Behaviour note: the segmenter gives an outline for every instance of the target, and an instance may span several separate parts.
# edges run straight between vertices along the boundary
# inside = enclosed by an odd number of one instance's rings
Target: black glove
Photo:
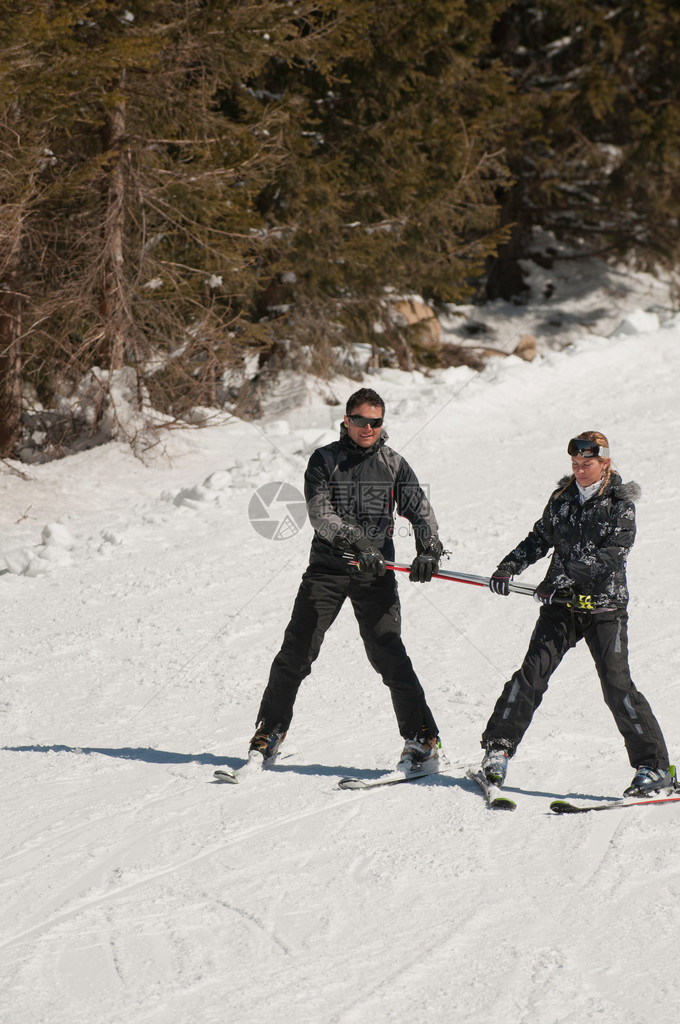
[[[357,556],[359,572],[372,575],[383,576],[386,571],[386,565],[384,557],[381,553],[371,542],[368,538],[361,536],[352,545],[353,550],[356,552]]]
[[[439,560],[443,552],[443,546],[438,539],[432,539],[424,550],[418,553],[412,563],[409,577],[410,581],[422,583],[431,581],[433,574],[437,572],[439,567]]]
[[[371,545],[360,552],[358,556],[358,568],[360,572],[379,576],[383,576],[386,571],[386,564],[382,555],[378,549]]]
[[[556,588],[551,584],[545,581],[536,588],[533,596],[535,601],[543,605],[551,605],[557,592]]]
[[[495,571],[489,581],[489,587],[492,592],[502,596],[508,596],[510,592],[509,587],[510,580],[512,579],[513,573],[500,565]]]

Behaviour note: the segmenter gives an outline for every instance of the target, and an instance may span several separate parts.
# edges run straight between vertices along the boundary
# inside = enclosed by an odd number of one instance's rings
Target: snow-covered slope
[[[673,965],[680,923],[680,813],[675,806],[561,819],[547,813],[551,797],[567,794],[595,797],[620,793],[632,775],[585,647],[569,653],[508,773],[519,807],[513,815],[489,813],[462,767],[479,759],[479,736],[502,684],[523,654],[537,613],[533,601],[441,581],[418,587],[400,578],[406,644],[427,692],[453,766],[447,776],[365,794],[337,790],[342,775],[372,776],[394,764],[401,747],[387,693],[365,659],[350,609],[344,609],[300,695],[287,745],[298,751],[276,769],[236,788],[212,783],[214,767],[242,765],[259,700],[306,561],[311,529],[289,522],[278,540],[267,540],[248,515],[255,490],[276,481],[299,489],[310,450],[335,436],[342,411],[319,400],[300,407],[284,420],[247,424],[234,421],[204,431],[169,435],[166,452],[146,468],[115,443],[56,463],[0,473],[3,621],[0,703],[2,792],[0,1014],[3,1024],[248,1024],[402,1024],[407,1021],[527,1024],[672,1024],[678,1013],[680,981]],[[384,370],[370,379],[387,400],[390,443],[404,453],[429,489],[453,569],[486,575],[536,520],[554,483],[568,469],[567,438],[585,428],[605,431],[622,477],[639,481],[638,539],[629,563],[631,668],[664,729],[673,757],[680,757],[680,560],[676,523],[680,500],[680,326],[640,335],[640,321],[615,338],[590,337],[528,365],[514,358],[492,362],[480,376],[463,367],[426,377]],[[399,529],[398,558],[410,561],[413,542]],[[333,387],[342,403],[356,384],[336,380]],[[524,575],[529,583],[542,579],[540,564]],[[270,515],[283,526],[283,507],[274,504]]]

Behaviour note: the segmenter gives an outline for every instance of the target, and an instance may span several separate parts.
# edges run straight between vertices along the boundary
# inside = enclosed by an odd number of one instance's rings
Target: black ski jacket
[[[386,560],[394,560],[395,551],[393,539],[395,511],[412,523],[417,553],[426,550],[438,534],[438,525],[430,503],[415,474],[404,458],[386,444],[387,434],[383,431],[377,442],[366,450],[352,441],[343,423],[339,440],[315,450],[309,461],[304,480],[307,510],[314,533],[310,554],[310,565],[324,567],[333,572],[354,574],[355,570],[343,556],[343,552],[351,548],[352,540],[359,535],[370,540]]]
[[[591,595],[594,605],[599,608],[626,607],[629,596],[626,577],[626,560],[636,534],[634,501],[640,497],[640,487],[634,482],[624,484],[618,474],[612,473],[604,492],[591,497],[581,506],[577,485],[567,477],[560,481],[557,489],[552,495],[542,515],[526,538],[504,558],[500,566],[513,574],[519,573],[554,549],[552,559],[545,578],[545,586]]]

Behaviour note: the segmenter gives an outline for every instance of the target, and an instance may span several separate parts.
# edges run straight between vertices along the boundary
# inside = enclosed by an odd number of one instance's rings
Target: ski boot
[[[249,756],[254,753],[260,753],[264,760],[268,761],[276,756],[282,743],[286,735],[286,731],[282,731],[280,726],[276,726],[272,731],[268,730],[265,726],[261,725],[252,738],[249,745]]]
[[[420,739],[416,738],[406,740],[400,759],[397,765],[397,771],[409,772],[419,770],[428,766],[428,762],[437,762],[441,752],[441,742],[439,737],[424,736]]]
[[[624,797],[642,797],[673,787],[673,778],[670,770],[656,769],[646,765],[642,765],[636,768],[636,773],[630,785],[624,792]]]
[[[500,787],[504,784],[507,771],[508,755],[508,751],[502,747],[498,746],[490,745],[487,749],[481,764],[481,769],[485,778],[490,784]]]

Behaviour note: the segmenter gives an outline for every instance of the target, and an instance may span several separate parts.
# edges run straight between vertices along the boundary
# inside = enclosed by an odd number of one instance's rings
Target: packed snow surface
[[[633,775],[584,644],[567,655],[510,769],[507,788],[518,804],[515,814],[490,812],[463,769],[480,758],[479,737],[502,685],[522,658],[538,611],[532,599],[439,580],[419,587],[400,575],[405,641],[438,722],[452,767],[447,775],[365,793],[337,789],[343,775],[371,778],[395,765],[401,748],[388,693],[365,659],[351,608],[344,608],[301,691],[286,746],[295,752],[277,767],[235,787],[213,782],[215,767],[243,765],[259,701],[306,562],[312,532],[299,507],[303,471],[312,449],[335,438],[345,402],[357,382],[334,380],[335,406],[311,397],[286,416],[167,434],[162,452],[144,463],[118,442],[43,466],[0,466],[3,637],[0,700],[2,788],[0,1019],[5,1024],[383,1024],[430,1020],[456,1024],[672,1024],[680,1003],[677,945],[680,932],[680,811],[676,805],[558,818],[547,809],[556,795],[595,799],[620,794]],[[680,758],[680,550],[677,539],[680,504],[680,326],[641,315],[619,316],[622,330],[581,338],[528,364],[514,357],[493,359],[481,374],[462,367],[426,375],[383,370],[365,379],[385,396],[390,443],[408,459],[431,496],[452,570],[484,575],[528,532],[568,464],[566,441],[584,428],[604,431],[623,479],[639,482],[638,538],[629,561],[631,669],[662,725],[673,758]],[[397,527],[398,559],[410,562],[414,546],[404,520]],[[538,584],[545,566],[536,564],[521,579]]]

